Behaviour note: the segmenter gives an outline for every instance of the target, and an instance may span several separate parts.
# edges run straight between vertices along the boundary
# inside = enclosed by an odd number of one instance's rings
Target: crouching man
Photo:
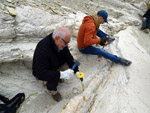
[[[74,64],[74,60],[68,48],[68,43],[69,43],[71,38],[71,34],[69,30],[65,27],[60,27],[56,29],[55,29],[53,33],[50,34],[43,39],[37,44],[34,54],[33,58],[33,62],[32,66],[33,74],[37,79],[44,81],[48,82],[47,83],[46,85],[54,100],[58,101],[62,100],[62,98],[60,94],[57,90],[58,82],[62,79],[70,79],[78,70],[78,66],[73,70],[71,69]]]

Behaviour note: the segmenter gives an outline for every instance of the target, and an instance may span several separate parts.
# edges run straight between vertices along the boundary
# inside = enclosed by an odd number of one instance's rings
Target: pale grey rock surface
[[[2,12],[1,10],[0,12],[0,40],[6,39],[7,40],[15,38],[16,36],[14,25],[15,22],[14,17],[11,16]]]

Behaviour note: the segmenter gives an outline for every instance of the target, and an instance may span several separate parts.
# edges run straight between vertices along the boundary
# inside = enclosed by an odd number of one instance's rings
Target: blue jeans
[[[142,22],[142,27],[145,28],[150,28],[150,18],[143,17]]]
[[[101,38],[104,38],[109,35],[103,32],[103,31],[99,29],[100,30],[98,30],[96,35]]]
[[[99,55],[102,56],[107,59],[111,60],[113,62],[118,63],[119,62],[119,58],[115,55],[111,54],[106,51],[102,49],[91,46],[88,47],[83,49],[84,50],[78,50],[81,52],[85,54]]]

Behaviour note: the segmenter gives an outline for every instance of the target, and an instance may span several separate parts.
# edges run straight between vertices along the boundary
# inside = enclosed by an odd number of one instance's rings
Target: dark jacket
[[[144,15],[143,16],[143,17],[150,18],[150,9],[148,9]]]
[[[48,81],[49,79],[53,80],[54,79],[58,80],[60,77],[60,72],[56,70],[66,62],[69,66],[69,68],[72,68],[73,64],[73,58],[67,46],[63,50],[59,51],[56,46],[53,39],[52,38],[52,34],[51,34],[49,35],[43,39],[38,43],[34,53],[33,60],[32,68],[34,76],[41,80]]]

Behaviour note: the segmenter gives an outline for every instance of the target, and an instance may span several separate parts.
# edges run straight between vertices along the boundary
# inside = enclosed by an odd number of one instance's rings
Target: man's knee
[[[68,69],[69,67],[70,66],[66,63],[65,63],[56,70],[58,71],[64,71]]]

